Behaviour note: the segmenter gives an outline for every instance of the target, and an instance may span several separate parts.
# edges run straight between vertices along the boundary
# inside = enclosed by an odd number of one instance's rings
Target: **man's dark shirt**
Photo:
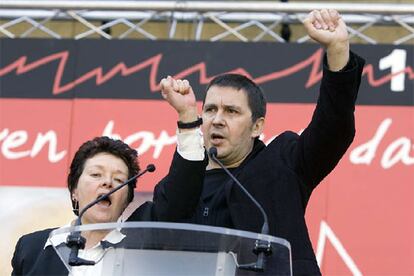
[[[230,178],[223,169],[214,169],[206,171],[206,172],[202,194],[196,210],[191,218],[183,221],[187,223],[192,223],[205,225],[225,227],[230,228],[234,228],[227,202],[225,192],[225,187],[230,184],[229,182]],[[235,169],[229,169],[233,173]]]

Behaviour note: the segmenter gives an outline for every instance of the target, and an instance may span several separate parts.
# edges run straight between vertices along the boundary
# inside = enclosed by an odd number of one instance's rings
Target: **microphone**
[[[86,260],[78,257],[78,253],[79,249],[84,249],[86,242],[86,238],[82,237],[80,231],[73,231],[67,238],[66,244],[71,250],[69,258],[69,265],[74,266],[91,265],[95,265],[95,261]],[[95,200],[85,206],[80,212],[78,217],[75,222],[74,226],[78,226],[82,224],[81,219],[85,212],[96,204],[105,199],[107,199],[110,195],[124,187],[147,172],[154,172],[156,168],[153,164],[149,164],[143,171],[127,180],[123,183],[107,193],[100,196]]]
[[[261,234],[269,235],[268,217],[266,213],[263,208],[260,204],[247,190],[228,169],[218,160],[217,156],[218,152],[216,147],[211,147],[208,152],[211,159],[221,167],[230,177],[237,185],[248,197],[255,205],[261,213],[264,221],[261,230]],[[256,240],[254,248],[252,252],[258,256],[256,263],[240,265],[239,266],[240,269],[249,270],[257,272],[263,272],[265,269],[265,261],[264,257],[271,255],[272,251],[270,242],[266,242],[261,240]]]

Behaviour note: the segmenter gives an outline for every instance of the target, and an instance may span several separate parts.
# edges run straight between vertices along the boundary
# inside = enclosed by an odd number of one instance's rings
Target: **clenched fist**
[[[183,122],[191,122],[197,120],[198,116],[196,100],[194,93],[188,81],[186,80],[176,80],[169,76],[167,78],[163,78],[160,83],[162,96],[177,112],[179,116],[179,120]]]
[[[323,9],[321,10],[315,10],[309,13],[307,17],[303,22],[308,35],[317,42],[324,46],[326,49],[328,57],[328,63],[330,70],[337,71],[343,68],[349,60],[349,39],[346,25],[337,11],[333,9]]]

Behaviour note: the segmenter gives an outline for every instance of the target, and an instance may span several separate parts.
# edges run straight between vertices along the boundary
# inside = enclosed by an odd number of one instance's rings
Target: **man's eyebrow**
[[[235,109],[239,110],[242,108],[240,106],[234,105],[224,105],[224,108],[229,109]]]
[[[213,103],[207,103],[209,104],[205,104],[203,107],[203,108],[210,107],[216,107],[217,105]]]
[[[220,106],[222,106],[227,109],[231,109],[229,108],[236,109],[241,109],[241,107],[236,105],[230,105],[232,104],[226,105],[221,104]],[[216,107],[217,105],[213,103],[208,103],[210,104],[206,104],[205,103],[204,108],[207,107]]]

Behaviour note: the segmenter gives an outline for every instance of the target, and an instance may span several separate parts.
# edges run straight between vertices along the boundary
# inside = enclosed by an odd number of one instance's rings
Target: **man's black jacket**
[[[339,72],[332,72],[327,69],[326,56],[324,62],[323,77],[321,82],[319,99],[311,121],[305,130],[299,135],[293,132],[284,132],[266,146],[259,140],[255,141],[253,150],[240,166],[237,173],[237,178],[244,186],[264,208],[269,218],[270,235],[283,238],[290,242],[292,250],[293,275],[316,275],[320,273],[312,247],[304,217],[307,204],[313,189],[333,170],[352,142],[355,134],[354,112],[357,95],[360,83],[364,60],[351,52],[350,60],[345,68]],[[226,184],[225,194],[234,228],[255,232],[260,232],[263,222],[262,217],[258,210],[242,191],[230,182]],[[180,178],[169,174],[156,186],[154,197],[154,201],[163,200],[166,194],[166,184],[173,188],[172,182],[178,183],[193,178],[195,174],[202,173],[201,169],[189,171]],[[265,274],[274,275],[276,270],[270,258]],[[171,171],[179,169],[173,165]]]

